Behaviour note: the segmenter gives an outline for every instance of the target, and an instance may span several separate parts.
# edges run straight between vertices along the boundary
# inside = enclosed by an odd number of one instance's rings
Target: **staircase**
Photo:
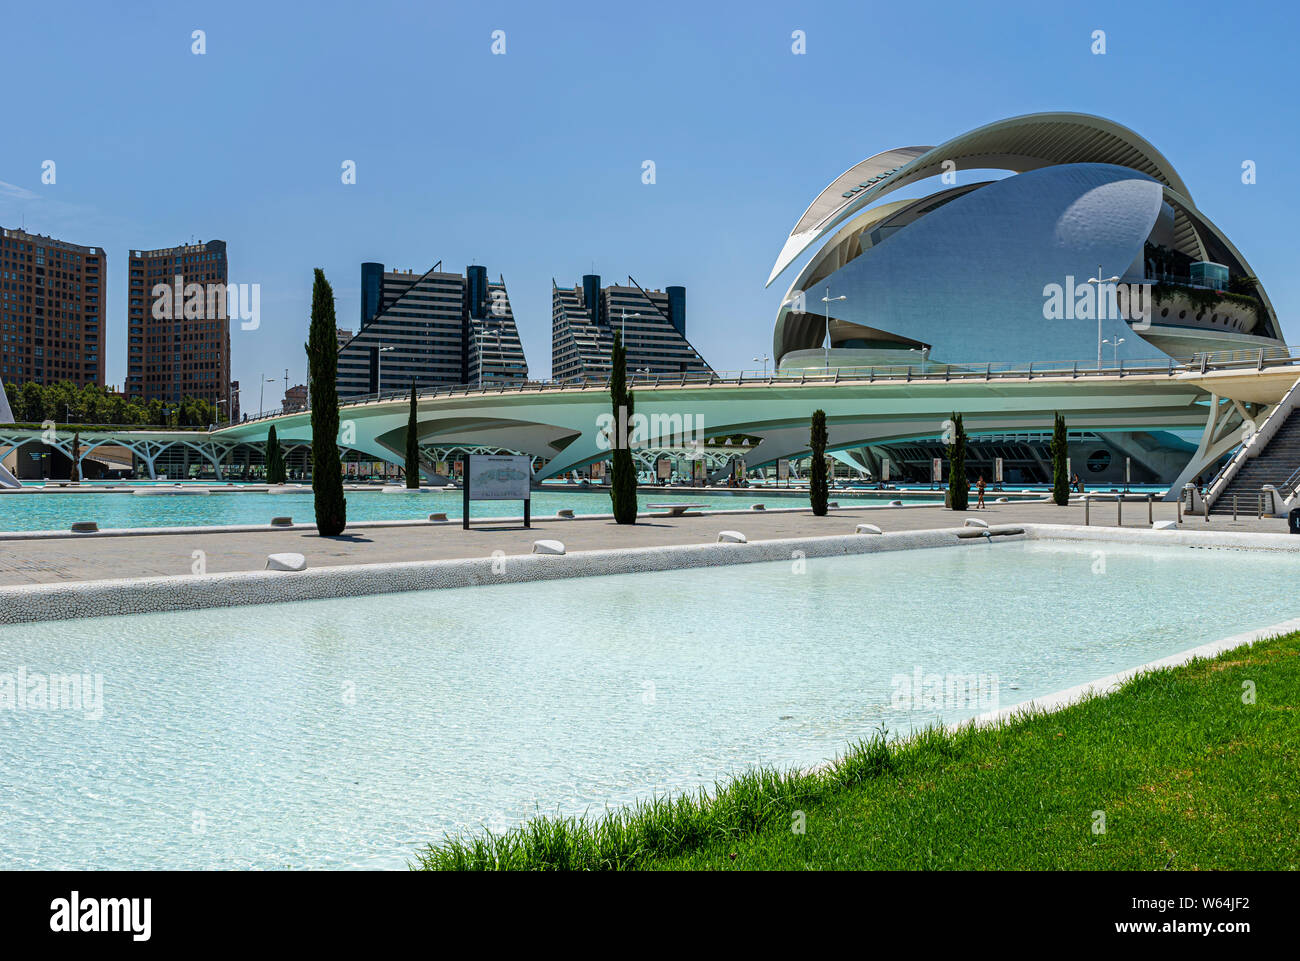
[[[1246,460],[1211,507],[1210,513],[1216,515],[1233,514],[1233,495],[1237,495],[1238,511],[1252,515],[1256,511],[1261,488],[1265,485],[1272,485],[1278,488],[1279,501],[1292,493],[1283,486],[1300,468],[1300,407],[1291,412],[1258,456]]]

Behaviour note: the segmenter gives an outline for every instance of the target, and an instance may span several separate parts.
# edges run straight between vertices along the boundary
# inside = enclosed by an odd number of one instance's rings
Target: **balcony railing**
[[[795,387],[845,383],[982,381],[1049,378],[1066,379],[1144,376],[1171,376],[1233,370],[1260,370],[1300,365],[1300,347],[1286,346],[1200,353],[1186,363],[1167,356],[1126,360],[1099,368],[1094,361],[1050,361],[962,364],[889,365],[815,368],[783,373],[751,370],[629,376],[629,386],[635,389],[665,389],[766,386]],[[503,380],[481,385],[458,385],[417,390],[418,400],[446,397],[563,391],[609,390],[609,377],[563,380]],[[383,402],[408,402],[410,387],[341,398],[340,408]],[[309,403],[287,413],[280,407],[260,413],[231,426],[309,411]]]

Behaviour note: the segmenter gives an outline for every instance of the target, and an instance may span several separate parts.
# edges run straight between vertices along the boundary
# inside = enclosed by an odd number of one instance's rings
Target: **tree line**
[[[156,398],[146,401],[139,398],[129,398],[93,384],[78,386],[68,380],[49,385],[27,382],[19,386],[5,385],[16,423],[40,423],[46,421],[95,425],[205,427],[217,421],[217,407],[209,401],[187,395],[180,402],[169,402]]]

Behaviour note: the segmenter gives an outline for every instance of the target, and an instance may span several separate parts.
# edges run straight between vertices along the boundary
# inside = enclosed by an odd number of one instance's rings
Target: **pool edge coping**
[[[48,529],[24,531],[0,531],[0,542],[69,539],[86,540],[105,537],[200,535],[240,533],[263,533],[277,531],[310,533],[317,528],[314,520],[286,525],[259,524],[128,528],[106,528],[95,531],[80,532],[61,529]],[[447,527],[460,522],[462,517],[449,517],[444,522],[419,518],[355,521],[347,524],[346,530],[359,530],[408,527]],[[708,508],[679,515],[685,517],[736,515],[809,513],[811,506],[766,508],[757,511],[751,508]],[[831,509],[843,512],[858,510],[895,510],[944,508],[942,501],[895,505],[869,504],[838,505]],[[571,522],[614,519],[613,513],[567,516],[557,515],[530,516],[530,524]],[[522,515],[495,517],[470,517],[473,524],[523,524]],[[648,507],[639,512],[639,517],[661,519],[675,516],[656,507]]]
[[[955,731],[968,728],[987,729],[1009,724],[1027,715],[1053,714],[1080,703],[1091,697],[1108,697],[1118,692],[1124,684],[1136,677],[1156,670],[1184,666],[1199,658],[1211,659],[1228,651],[1286,635],[1300,630],[1300,616],[1263,627],[1222,637],[1145,663],[1008,706],[985,712],[964,720],[942,725],[948,730]],[[838,757],[821,761],[800,770],[807,774],[824,773],[837,764]],[[914,742],[922,732],[922,728],[914,728],[890,742],[901,746]]]
[[[781,561],[960,545],[957,531],[970,532],[970,528],[946,528],[875,535],[853,533],[816,537],[786,538],[739,543],[714,542],[570,552],[563,555],[525,554],[314,567],[300,572],[262,570],[0,586],[0,625],[107,616],[232,607],[538,581],[630,573],[647,573],[769,561]],[[1024,525],[996,525],[993,529],[1024,530]]]
[[[1108,696],[1115,693],[1128,681],[1140,675],[1160,669],[1184,666],[1199,658],[1213,658],[1227,651],[1282,636],[1300,630],[1300,616],[1260,628],[1230,635],[1127,669],[1069,687],[1007,707],[983,713],[952,727],[969,726],[979,728],[993,727],[1013,720],[1023,714],[1054,713],[1079,703],[1092,696]]]
[[[747,563],[840,556],[961,545],[960,531],[970,540],[971,528],[954,527],[880,534],[852,534],[774,539],[740,543],[703,543],[580,551],[560,555],[526,554],[314,567],[300,572],[262,570],[0,586],[0,625],[108,616],[233,607],[596,576],[627,573],[645,573]],[[1231,549],[1300,551],[1300,538],[1287,534],[1106,528],[1039,524],[992,525],[990,532],[1013,532],[1007,539],[1131,543]]]

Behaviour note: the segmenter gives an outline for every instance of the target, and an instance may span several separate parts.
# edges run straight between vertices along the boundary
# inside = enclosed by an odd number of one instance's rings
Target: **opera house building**
[[[1234,243],[1200,210],[1173,165],[1140,134],[1102,118],[1076,113],[1041,113],[990,123],[935,146],[907,146],[881,152],[850,167],[819,194],[795,224],[768,278],[769,285],[809,251],[815,251],[790,285],[775,323],[774,356],[783,373],[821,367],[1052,362],[1097,363],[1102,340],[1106,366],[1129,359],[1194,358],[1201,353],[1281,348],[1279,324],[1263,287]],[[1092,277],[1145,301],[1143,313],[1098,296]]]

